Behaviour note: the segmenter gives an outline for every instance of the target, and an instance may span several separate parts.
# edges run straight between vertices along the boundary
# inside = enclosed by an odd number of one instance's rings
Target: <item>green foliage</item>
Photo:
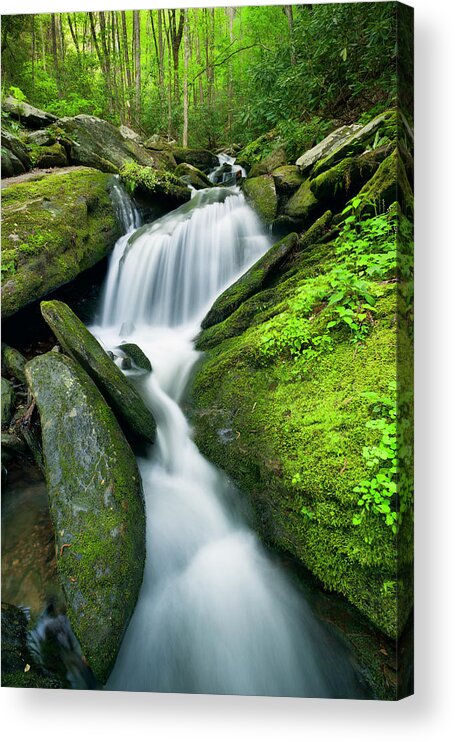
[[[120,175],[125,186],[129,193],[133,194],[136,189],[142,187],[148,191],[152,191],[163,189],[168,189],[172,187],[181,185],[178,179],[171,173],[164,171],[158,171],[151,167],[140,166],[137,162],[131,161],[126,163],[120,171]]]
[[[397,435],[397,415],[396,384],[392,382],[389,384],[390,396],[384,396],[374,392],[364,392],[363,396],[369,400],[372,406],[372,419],[368,420],[366,424],[367,429],[378,431],[379,441],[374,445],[364,447],[362,453],[365,462],[371,474],[370,478],[361,481],[354,491],[360,495],[358,502],[361,511],[352,518],[353,525],[361,525],[366,513],[371,512],[381,515],[387,526],[391,527],[393,533],[396,534],[399,521],[397,510],[397,476],[398,472]]]
[[[27,100],[26,96],[21,89],[13,85],[11,85],[9,90],[10,94],[11,95],[18,100],[18,101],[23,102]]]

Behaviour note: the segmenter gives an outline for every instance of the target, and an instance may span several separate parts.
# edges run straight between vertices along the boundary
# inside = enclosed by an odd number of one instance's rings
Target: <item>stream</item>
[[[193,368],[199,356],[193,344],[203,318],[217,296],[251,266],[271,246],[271,241],[236,185],[193,191],[191,201],[155,222],[139,227],[139,217],[126,194],[117,186],[115,196],[126,234],[119,240],[112,255],[97,324],[90,328],[106,348],[117,353],[122,340],[137,343],[150,359],[154,372],[143,376],[130,372],[157,422],[157,443],[138,461],[143,481],[146,512],[146,562],[140,595],[106,689],[119,690],[286,696],[365,698],[368,694],[349,651],[339,636],[328,629],[276,559],[269,555],[249,526],[242,497],[231,481],[200,454],[192,439],[191,429],[180,407]],[[222,155],[219,167],[234,162]]]

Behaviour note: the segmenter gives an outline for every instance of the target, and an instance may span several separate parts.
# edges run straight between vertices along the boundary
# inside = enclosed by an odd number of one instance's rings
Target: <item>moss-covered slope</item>
[[[411,574],[412,551],[409,523],[401,526],[401,564],[398,573],[394,516],[373,506],[369,510],[359,504],[359,485],[374,478],[366,452],[381,446],[381,425],[369,424],[378,417],[374,400],[390,399],[396,376],[396,284],[393,275],[393,228],[386,239],[368,232],[358,235],[363,247],[365,235],[371,242],[372,255],[368,258],[380,276],[359,283],[348,262],[362,264],[365,253],[343,256],[347,248],[341,237],[329,244],[307,244],[273,285],[247,299],[223,321],[203,331],[198,341],[199,349],[207,350],[193,380],[192,402],[196,442],[207,457],[228,472],[252,499],[260,532],[268,542],[295,556],[318,577],[326,588],[342,593],[385,633],[395,637],[403,629],[412,601]],[[367,223],[365,230],[386,229],[392,213],[378,223]],[[357,330],[342,312],[352,306]],[[405,338],[400,352],[411,354]],[[401,615],[397,610],[397,590],[401,601]],[[396,502],[392,496],[389,509],[396,511]],[[384,254],[391,263],[384,267]],[[345,306],[339,294],[347,297]]]
[[[119,235],[119,230],[109,192],[111,179],[109,175],[87,168],[75,168],[7,186],[2,189],[2,317],[9,317],[21,308],[75,278],[78,274],[94,265],[109,253]]]

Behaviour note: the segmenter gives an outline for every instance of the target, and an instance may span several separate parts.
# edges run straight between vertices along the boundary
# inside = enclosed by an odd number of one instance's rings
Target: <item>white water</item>
[[[141,381],[141,391],[157,422],[157,442],[139,463],[144,486],[147,526],[147,555],[141,592],[107,688],[125,690],[266,695],[358,697],[362,692],[345,648],[318,623],[305,599],[296,591],[281,568],[270,559],[243,518],[240,495],[227,477],[203,458],[191,439],[191,431],[179,405],[197,355],[192,342],[205,313],[218,294],[261,255],[270,245],[253,211],[246,204],[242,194],[234,189],[212,189],[198,193],[189,204],[119,240],[112,257],[105,291],[101,325],[92,329],[107,347],[115,349],[123,338],[138,344],[151,360],[153,371]]]

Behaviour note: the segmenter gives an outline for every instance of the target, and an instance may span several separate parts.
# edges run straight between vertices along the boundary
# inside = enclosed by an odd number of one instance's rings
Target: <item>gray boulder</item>
[[[154,442],[156,427],[153,417],[129,379],[127,379],[95,338],[66,304],[58,301],[41,302],[41,310],[43,317],[54,333],[61,346],[75,361],[79,363],[94,381],[119,418],[124,424],[127,431],[143,438],[149,442]]]
[[[196,149],[172,146],[172,152],[177,164],[187,163],[206,173],[219,164],[218,157],[211,152],[202,148]]]
[[[47,486],[55,534],[58,574],[66,600],[69,620],[86,657],[100,683],[106,682],[115,661],[124,632],[134,609],[141,583],[145,556],[145,520],[141,482],[135,458],[112,412],[94,383],[80,366],[62,354],[51,351],[32,360],[26,365],[26,375],[40,414]]]
[[[159,152],[153,153],[145,148],[137,141],[128,136],[123,136],[120,130],[108,122],[91,115],[81,114],[74,117],[66,117],[58,120],[58,126],[71,141],[70,150],[70,159],[72,163],[94,167],[105,172],[116,173],[129,161],[136,162],[143,166],[148,166],[160,169],[169,169],[169,158],[162,156]]]
[[[212,187],[213,184],[203,172],[189,163],[180,163],[176,169],[174,175],[182,180],[187,184],[191,185],[197,189]]]
[[[2,342],[1,349],[1,359],[2,371],[4,370],[9,374],[20,381],[25,382],[25,371],[26,359],[20,352]]]
[[[1,131],[2,153],[2,177],[9,177],[26,172],[31,169],[32,165],[31,159],[24,143],[17,137],[3,129]],[[8,173],[8,159],[10,160],[12,168],[14,172]]]
[[[296,165],[302,173],[306,172],[319,160],[326,157],[332,152],[336,150],[357,131],[363,127],[357,124],[351,124],[353,125],[340,127],[331,133],[320,142],[297,159]]]
[[[52,114],[43,111],[25,102],[18,100],[11,96],[7,96],[2,103],[3,110],[22,123],[26,127],[33,129],[43,128],[56,121],[57,117]]]

